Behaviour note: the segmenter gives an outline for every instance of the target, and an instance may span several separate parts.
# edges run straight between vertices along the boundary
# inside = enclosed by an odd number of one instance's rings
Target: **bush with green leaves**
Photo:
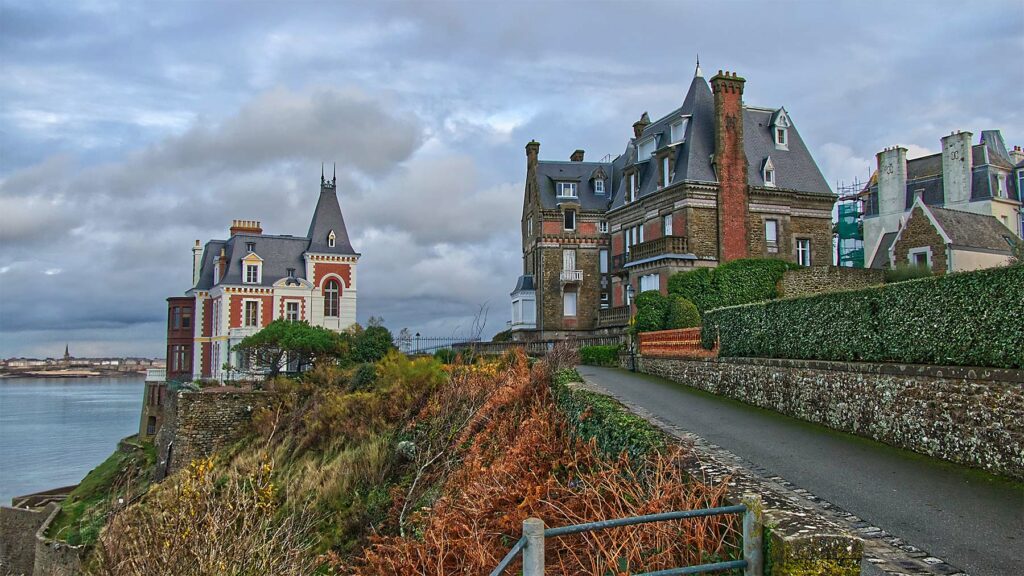
[[[579,352],[580,362],[585,365],[604,366],[618,366],[618,357],[621,347],[614,345],[595,345],[580,347]]]
[[[634,333],[660,330],[663,328],[668,307],[668,300],[660,292],[653,290],[641,292],[635,299],[636,309],[633,328]]]
[[[780,358],[975,366],[1024,369],[1024,340],[1020,323],[1024,315],[1024,267],[1014,266],[906,281],[877,287],[717,309],[704,314],[702,344],[709,349],[720,338],[720,356]]]
[[[701,317],[697,307],[693,302],[677,294],[670,294],[668,297],[668,302],[665,319],[663,323],[663,329],[676,329],[696,327],[701,325]]]
[[[448,365],[452,364],[456,361],[458,354],[455,350],[448,348],[443,348],[435,351],[433,357],[442,363]]]
[[[795,264],[777,259],[757,259],[751,258],[730,261],[712,269],[700,268],[687,272],[681,272],[674,275],[669,279],[668,286],[669,293],[679,295],[692,301],[701,313],[716,308],[769,300],[777,298],[777,287],[785,271],[800,268]]]
[[[892,283],[921,278],[926,278],[934,275],[932,271],[928,266],[902,263],[893,268],[889,268],[884,271],[885,282]]]
[[[347,346],[339,334],[319,326],[312,326],[303,321],[275,320],[259,331],[243,339],[233,350],[246,358],[249,372],[264,375],[269,379],[273,379],[289,364],[297,367],[298,371],[303,371],[318,361],[329,359],[336,360],[347,355]]]

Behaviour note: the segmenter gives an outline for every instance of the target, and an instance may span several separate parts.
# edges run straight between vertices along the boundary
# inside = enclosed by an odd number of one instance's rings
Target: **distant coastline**
[[[146,369],[128,370],[106,370],[84,369],[56,369],[52,370],[4,370],[0,371],[0,379],[15,378],[53,378],[57,379],[66,378],[118,377],[119,376],[135,376],[146,373]]]

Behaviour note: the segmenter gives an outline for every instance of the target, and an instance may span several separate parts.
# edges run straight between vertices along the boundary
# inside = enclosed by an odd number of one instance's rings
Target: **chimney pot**
[[[570,157],[570,161],[575,162],[583,162],[585,153],[585,151],[581,149],[576,149]]]

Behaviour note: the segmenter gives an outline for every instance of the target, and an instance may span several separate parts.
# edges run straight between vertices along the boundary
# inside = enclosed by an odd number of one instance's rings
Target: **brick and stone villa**
[[[193,251],[193,287],[182,296],[168,298],[167,380],[213,379],[223,380],[234,376],[225,366],[239,367],[239,360],[231,350],[242,339],[277,319],[300,320],[340,332],[355,322],[357,290],[356,266],[360,255],[352,247],[337,196],[335,178],[328,180],[322,176],[319,197],[307,234],[302,236],[264,234],[259,221],[233,220],[228,240],[209,240],[203,247],[197,239]]]
[[[512,329],[514,339],[559,338],[620,328],[628,322],[627,285],[637,293],[648,289],[666,292],[668,279],[673,273],[747,257],[781,258],[805,265],[832,263],[832,210],[835,198],[785,108],[752,107],[743,102],[745,80],[734,73],[720,71],[707,82],[698,66],[680,107],[652,122],[646,111],[633,126],[633,135],[622,154],[608,161],[584,162],[584,150],[575,150],[568,161],[539,160],[539,142],[526,144],[527,170],[522,220],[523,271],[512,293]]]

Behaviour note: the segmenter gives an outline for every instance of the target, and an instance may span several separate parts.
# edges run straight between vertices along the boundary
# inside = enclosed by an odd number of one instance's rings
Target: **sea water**
[[[0,504],[10,505],[11,497],[78,483],[88,472],[114,452],[118,440],[138,432],[144,382],[142,374],[133,374],[120,377],[66,378],[0,378]]]

